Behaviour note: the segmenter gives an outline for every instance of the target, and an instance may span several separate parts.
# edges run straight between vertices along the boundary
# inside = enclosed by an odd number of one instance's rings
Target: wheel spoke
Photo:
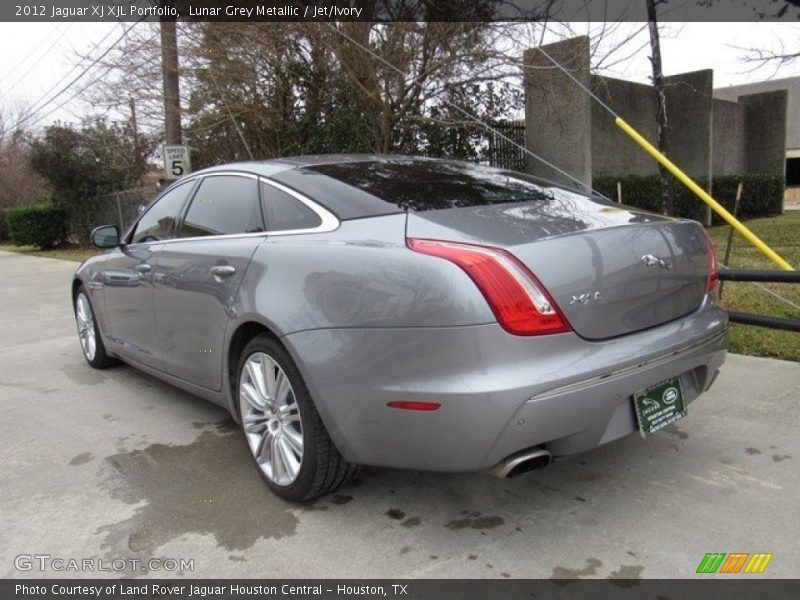
[[[273,475],[276,482],[280,483],[286,472],[283,461],[283,457],[280,450],[277,438],[273,436],[271,440],[271,462],[273,469]]]
[[[78,316],[82,323],[87,323],[87,318],[86,303],[82,295],[78,300],[77,307],[77,312]]]
[[[288,446],[297,458],[302,458],[303,452],[303,438],[301,433],[289,426],[283,429],[284,438]]]
[[[263,372],[259,364],[252,360],[248,360],[245,366],[249,377],[252,383],[258,392],[263,398],[267,398],[269,395],[264,381]]]
[[[253,385],[249,383],[243,383],[240,387],[240,394],[247,402],[252,409],[262,412],[267,408],[266,403],[263,397]]]
[[[300,423],[301,419],[299,411],[294,411],[282,417],[282,421],[286,424],[295,423]]]
[[[278,438],[278,447],[287,473],[292,480],[296,477],[300,467],[300,463],[295,455],[288,442],[285,435]]]
[[[265,393],[270,399],[274,401],[276,396],[276,373],[275,373],[277,366],[270,360],[268,365],[266,360],[263,366],[266,388]],[[278,369],[281,375],[283,372]]]
[[[265,430],[267,423],[267,416],[254,416],[247,417],[243,419],[245,432],[247,433],[260,434]]]
[[[280,370],[276,379],[276,389],[274,398],[277,405],[282,406],[287,404],[287,397],[291,389],[288,379],[285,375],[282,370]]]
[[[271,445],[271,435],[267,430],[259,439],[255,449],[253,451],[256,459],[258,463],[270,462],[271,456],[265,456],[265,452]]]

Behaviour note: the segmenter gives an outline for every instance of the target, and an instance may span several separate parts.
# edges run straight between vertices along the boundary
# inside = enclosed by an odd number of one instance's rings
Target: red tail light
[[[537,335],[559,333],[572,330],[545,289],[530,271],[513,255],[501,249],[477,245],[435,240],[408,238],[407,243],[409,248],[417,252],[446,259],[460,267],[474,282],[484,296],[500,325],[510,333],[518,335]]]
[[[708,272],[706,284],[706,293],[711,293],[717,285],[719,278],[719,274],[717,261],[713,243],[708,233],[704,227],[700,226],[706,240],[708,255]]]

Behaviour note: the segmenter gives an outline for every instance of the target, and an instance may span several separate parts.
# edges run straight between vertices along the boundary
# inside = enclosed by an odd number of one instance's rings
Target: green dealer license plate
[[[644,437],[659,430],[676,421],[686,415],[686,410],[679,378],[676,377],[652,386],[647,389],[634,394],[634,402],[636,414],[641,434]]]

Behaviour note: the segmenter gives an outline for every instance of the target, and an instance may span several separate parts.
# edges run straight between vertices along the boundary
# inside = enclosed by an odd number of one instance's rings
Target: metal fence
[[[138,215],[142,207],[146,205],[157,193],[157,186],[145,186],[121,191],[104,194],[86,200],[71,216],[71,228],[79,243],[84,243],[88,241],[89,234],[94,227],[105,224],[117,224],[123,233]]]
[[[494,130],[486,133],[487,142],[486,157],[490,166],[517,171],[524,171],[525,163],[525,153],[522,149],[525,145],[525,124],[524,120],[507,122],[499,122],[491,124]],[[513,140],[513,145],[509,140]]]

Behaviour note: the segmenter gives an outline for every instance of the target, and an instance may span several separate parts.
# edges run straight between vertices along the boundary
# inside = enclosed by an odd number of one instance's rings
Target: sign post
[[[190,151],[188,146],[184,145],[163,145],[163,155],[165,167],[165,179],[173,180],[191,173]]]

